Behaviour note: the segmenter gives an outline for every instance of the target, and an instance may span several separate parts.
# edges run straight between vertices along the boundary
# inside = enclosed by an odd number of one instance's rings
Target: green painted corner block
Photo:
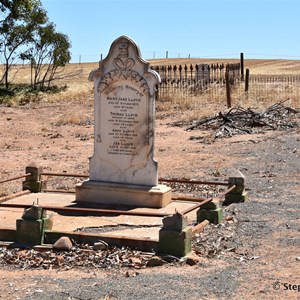
[[[234,203],[240,203],[244,202],[248,200],[248,192],[245,191],[241,194],[239,194],[229,193],[225,195],[225,199],[223,203],[224,206]]]
[[[214,224],[220,224],[223,218],[223,209],[219,207],[220,208],[212,209],[204,209],[202,208],[197,211],[197,223],[200,223],[204,221],[204,220],[208,220],[210,222]]]
[[[17,219],[16,222],[16,226],[17,230],[16,237],[17,242],[27,244],[32,244],[39,245],[43,243],[43,220],[39,219],[40,220],[31,220]]]
[[[191,227],[187,227],[181,231],[176,231],[164,229],[159,230],[159,239],[158,252],[161,254],[167,254],[172,255],[178,257],[183,257],[190,253],[191,251],[192,245],[191,247],[192,241],[192,231]]]

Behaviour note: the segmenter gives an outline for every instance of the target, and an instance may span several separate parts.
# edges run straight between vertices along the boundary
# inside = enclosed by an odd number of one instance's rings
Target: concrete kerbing
[[[122,236],[124,237],[112,237],[104,236],[100,234],[90,234],[75,232],[67,232],[51,231],[45,230],[45,235],[44,242],[50,244],[54,244],[56,240],[63,236],[66,236],[75,241],[79,244],[93,244],[101,239],[109,245],[111,246],[124,247],[128,247],[133,249],[137,249],[141,251],[149,252],[154,251],[155,253],[158,249],[158,240],[133,238]]]
[[[110,246],[124,247],[128,247],[132,249],[135,249],[146,252],[158,252],[158,240],[148,239],[142,239],[126,237],[112,237],[104,236],[100,234],[90,234],[74,232],[64,232],[48,230],[45,230],[44,235],[43,244],[37,244],[32,247],[36,248],[47,249],[52,249],[52,245],[62,236],[67,236],[78,244],[88,244],[92,245],[100,239],[106,243]],[[0,229],[0,241],[4,241],[3,243],[8,243],[11,245],[19,244],[17,245],[28,245],[28,242],[17,242],[17,231],[13,229]]]
[[[0,241],[11,242],[15,242],[16,238],[16,230],[14,229],[0,229]]]

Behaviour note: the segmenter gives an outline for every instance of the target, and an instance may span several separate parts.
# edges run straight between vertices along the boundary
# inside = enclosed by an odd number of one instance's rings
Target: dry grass
[[[161,97],[157,103],[158,118],[167,115],[175,115],[180,116],[184,119],[190,119],[199,118],[199,116],[206,116],[221,110],[226,109],[226,100],[225,89],[222,91],[211,86],[208,90],[197,96],[189,95],[188,96],[178,92],[169,94],[165,97]],[[64,72],[65,77],[54,83],[60,86],[67,86],[67,90],[54,94],[37,94],[33,96],[26,96],[22,95],[15,99],[10,99],[11,102],[19,103],[31,101],[36,102],[42,101],[46,102],[69,101],[67,102],[78,101],[92,105],[93,99],[93,83],[88,81],[88,76],[90,72],[98,67],[98,63],[85,63],[83,64],[70,64],[65,67]],[[271,86],[260,94],[258,87],[252,86],[252,91],[247,94],[243,92],[244,86],[240,85],[232,91],[232,106],[236,105],[252,107],[265,107],[279,101],[291,99],[290,104],[294,107],[299,107],[299,88],[296,94],[290,86],[284,87],[286,91],[280,91],[280,99],[276,98],[279,94],[279,87]],[[245,67],[250,69],[250,74],[270,74],[275,75],[282,74],[300,74],[300,61],[292,60],[249,60],[245,59],[244,63]],[[169,59],[149,60],[151,65],[178,65],[206,63],[210,64],[231,63],[239,62],[239,59],[181,59]],[[11,80],[16,83],[30,83],[30,70],[28,66],[15,66],[11,73]],[[84,116],[77,112],[71,112],[66,115],[61,117],[60,123],[79,124],[85,121]],[[26,97],[33,97],[27,100]]]
[[[162,96],[159,100],[156,105],[157,114],[157,118],[163,118],[167,116],[175,116],[180,119],[184,122],[188,122],[192,120],[198,119],[200,117],[206,117],[212,115],[216,112],[226,110],[226,101],[224,101],[226,96],[220,93],[217,95],[212,89],[204,92],[201,97],[197,96],[189,95],[191,96],[185,96],[179,93],[178,94],[174,93],[170,95],[166,96]]]

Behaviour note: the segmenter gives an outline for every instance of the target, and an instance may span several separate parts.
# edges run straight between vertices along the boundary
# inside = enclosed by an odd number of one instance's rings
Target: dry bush
[[[67,125],[89,125],[92,123],[91,119],[87,116],[85,111],[71,110],[69,110],[58,117],[58,119],[55,123],[56,126]]]

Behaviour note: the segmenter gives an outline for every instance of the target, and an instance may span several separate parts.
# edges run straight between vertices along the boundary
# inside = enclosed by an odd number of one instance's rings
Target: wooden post
[[[168,51],[166,51],[166,59],[168,59]]]
[[[240,53],[240,61],[241,75],[241,80],[244,81],[244,54],[242,53]]]
[[[231,108],[231,88],[230,84],[229,73],[227,69],[225,73],[226,90],[227,104],[227,108]]]
[[[247,67],[246,71],[245,80],[245,92],[248,92],[249,88],[249,70]]]

